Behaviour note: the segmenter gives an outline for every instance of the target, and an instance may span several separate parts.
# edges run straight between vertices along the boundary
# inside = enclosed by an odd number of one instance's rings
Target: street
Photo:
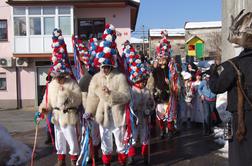
[[[202,126],[198,125],[192,125],[192,128],[187,128],[185,125],[178,134],[170,140],[166,137],[162,141],[159,137],[159,130],[157,126],[151,130],[151,134],[150,159],[151,165],[156,165],[165,166],[169,165],[176,166],[214,166],[212,165],[221,166],[228,166],[226,152],[223,152],[224,146],[216,143],[213,136],[203,136],[202,131]],[[34,136],[35,132],[34,128],[33,119],[34,111],[31,109],[25,111],[23,110],[0,111],[0,117],[6,117],[1,120],[0,124],[4,125],[9,131],[12,136],[17,140],[19,140],[26,144],[32,149],[34,140]],[[44,144],[46,137],[45,128],[44,130],[45,123],[41,123],[40,127],[38,134],[38,141],[36,151],[36,157],[35,166],[53,166],[56,162],[56,155],[53,151],[52,147]],[[143,166],[143,160],[140,156],[140,147],[138,146],[137,152],[138,156],[137,156],[135,165]],[[113,161],[112,165],[117,165],[116,158],[118,157],[114,154],[112,160]],[[101,166],[101,161],[96,164]],[[69,163],[69,158],[67,162]]]

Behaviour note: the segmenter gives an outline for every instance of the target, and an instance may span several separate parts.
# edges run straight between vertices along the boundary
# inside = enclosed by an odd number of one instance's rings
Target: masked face
[[[141,89],[145,87],[147,83],[147,80],[143,80],[145,81],[142,81],[138,83],[134,84]]]
[[[65,77],[61,76],[57,77],[57,82],[60,84],[64,84],[65,80]]]
[[[165,68],[165,67],[167,63],[167,59],[165,58],[160,58],[158,61],[158,62],[161,67],[161,68]]]
[[[102,66],[102,71],[105,75],[109,75],[110,71],[111,73],[112,67],[113,66]]]

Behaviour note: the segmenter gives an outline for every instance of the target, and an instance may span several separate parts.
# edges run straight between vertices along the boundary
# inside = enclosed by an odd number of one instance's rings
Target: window
[[[195,45],[189,45],[188,48],[189,51],[194,51],[195,49]]]
[[[3,40],[7,40],[7,20],[0,20],[0,41]]]
[[[15,7],[13,8],[14,20],[14,24],[15,36],[39,35],[51,35],[54,28],[57,27],[61,28],[63,35],[71,35],[72,31],[72,27],[73,21],[71,18],[72,14],[71,7],[63,6],[58,7],[48,6],[41,7],[35,6],[31,6],[33,7]]]
[[[63,35],[71,35],[71,25],[70,16],[59,16],[59,27],[62,31]]]
[[[41,18],[39,17],[31,17],[29,18],[30,28],[30,35],[41,35]]]
[[[6,84],[7,86],[6,81],[6,73],[0,73],[0,90],[7,90],[7,87]]]
[[[78,22],[78,31],[80,36],[85,37],[95,37],[100,40],[102,37],[103,32],[105,28],[105,19],[80,19]]]
[[[24,17],[14,17],[14,26],[15,36],[26,36],[26,18]]]
[[[29,15],[41,15],[41,8],[39,7],[30,7],[29,10],[28,14],[29,12]]]
[[[15,7],[13,12],[15,16],[16,15],[25,15],[26,13],[26,8],[24,7]]]
[[[59,7],[58,9],[58,13],[61,14],[70,14],[70,8],[68,7]]]
[[[44,35],[51,35],[52,33],[52,31],[55,27],[55,18],[53,17],[44,17]]]
[[[43,14],[46,15],[55,15],[55,7],[43,7]]]

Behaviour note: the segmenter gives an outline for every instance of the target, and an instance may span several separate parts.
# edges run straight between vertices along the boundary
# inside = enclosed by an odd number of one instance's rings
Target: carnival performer
[[[158,62],[158,66],[157,67],[153,69],[154,85],[154,98],[157,105],[156,113],[160,126],[160,128],[161,132],[159,137],[164,138],[166,132],[166,128],[164,123],[166,115],[166,111],[163,111],[163,109],[157,109],[159,108],[163,108],[163,106],[158,106],[158,104],[164,105],[164,100],[161,98],[167,98],[162,95],[166,94],[168,99],[170,93],[169,88],[168,69],[168,64],[170,59],[171,53],[171,46],[168,40],[167,39],[168,34],[167,31],[162,31],[161,34],[163,38],[160,42],[160,43],[156,49],[156,58]]]
[[[134,157],[136,156],[136,152],[135,147],[139,135],[140,137],[140,142],[142,146],[141,149],[141,153],[144,158],[144,163],[147,164],[148,162],[148,157],[149,135],[149,117],[154,106],[155,106],[153,97],[152,96],[150,90],[146,88],[147,81],[149,77],[150,71],[146,63],[142,61],[140,55],[138,55],[132,45],[127,41],[126,41],[124,45],[122,57],[123,57],[125,64],[126,70],[128,70],[128,80],[131,86],[131,100],[130,105],[133,111],[136,120],[137,118],[136,129],[132,129],[132,141],[129,148],[128,157],[128,165],[134,165]]]
[[[178,66],[176,62],[175,64],[175,59],[173,58],[172,57],[168,65],[169,69],[169,73],[168,75],[170,86],[170,94],[168,106],[167,111],[166,109],[167,114],[168,130],[168,135],[170,138],[173,137],[176,132],[176,130],[175,125],[177,121],[177,117],[179,102],[180,97],[181,93],[181,85],[184,83],[181,83],[181,75],[178,69]]]
[[[125,165],[127,159],[126,148],[123,142],[123,139],[125,131],[125,104],[129,102],[130,98],[129,86],[127,82],[126,77],[116,69],[117,66],[116,61],[117,55],[115,39],[116,39],[116,33],[115,29],[113,25],[108,24],[104,27],[106,28],[102,37],[103,40],[100,44],[97,50],[96,58],[94,60],[94,64],[100,67],[100,71],[92,77],[89,87],[88,92],[86,109],[86,113],[91,114],[99,125],[101,139],[102,159],[104,165],[110,165],[111,161],[111,155],[113,151],[113,134],[115,139],[115,143],[117,147],[118,159],[120,165]]]
[[[76,125],[78,121],[78,116],[77,109],[81,103],[81,91],[77,83],[74,79],[72,71],[70,66],[70,62],[67,54],[66,45],[63,38],[62,33],[60,29],[54,29],[52,38],[53,42],[52,46],[53,50],[52,56],[51,58],[53,65],[50,69],[49,73],[52,77],[52,81],[48,85],[48,89],[47,89],[42,102],[39,107],[39,111],[35,115],[35,120],[40,121],[43,117],[43,115],[48,113],[52,111],[53,116],[51,121],[54,123],[55,139],[55,144],[57,152],[58,160],[56,166],[66,166],[65,159],[67,151],[67,143],[69,146],[69,152],[71,160],[71,165],[75,166],[78,157],[79,151],[79,146],[78,142],[77,137]]]
[[[86,103],[88,91],[88,89],[92,76],[100,70],[94,66],[94,62],[93,62],[96,55],[98,44],[98,42],[96,38],[90,38],[87,43],[78,36],[76,35],[77,36],[73,36],[73,40],[74,48],[80,61],[83,63],[85,68],[83,70],[85,71],[84,74],[79,81],[79,85],[82,92],[82,104],[85,112],[86,107]],[[88,119],[91,124],[92,129],[91,130],[92,143],[94,155],[96,162],[99,158],[100,141],[101,140],[99,130],[99,125],[93,120],[89,118],[90,119]],[[87,129],[82,118],[82,133],[84,133]],[[88,116],[84,114],[84,117],[88,118]]]

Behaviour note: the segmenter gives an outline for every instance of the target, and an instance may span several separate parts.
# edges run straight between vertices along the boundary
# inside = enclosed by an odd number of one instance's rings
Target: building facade
[[[229,32],[229,28],[231,24],[231,15],[236,16],[237,16],[242,9],[245,9],[245,12],[252,12],[252,1],[250,0],[222,0],[222,20],[223,24],[222,29],[222,61],[226,61],[226,60],[238,55],[241,51],[243,49],[232,44],[227,40]]]
[[[70,57],[73,57],[73,51],[71,38],[73,34],[77,34],[81,36],[85,36],[101,38],[106,23],[112,23],[116,28],[118,49],[121,53],[123,41],[130,39],[132,30],[134,31],[137,19],[140,2],[140,0],[96,0],[92,1],[88,0],[69,1],[65,0],[50,0],[46,1],[32,0],[0,0],[0,33],[0,58],[0,62],[3,61],[0,65],[0,108],[18,108],[30,106],[37,106],[41,101],[45,88],[45,80],[50,64],[50,56],[52,51],[51,44],[51,35],[54,28],[61,28],[67,47]]]

